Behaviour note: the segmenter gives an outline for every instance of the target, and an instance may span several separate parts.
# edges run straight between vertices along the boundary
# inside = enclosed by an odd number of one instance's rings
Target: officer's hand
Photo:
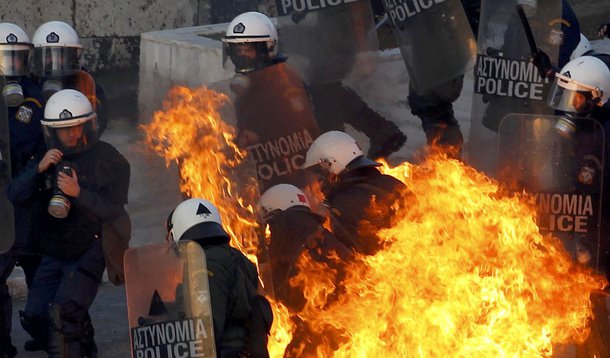
[[[610,38],[610,22],[606,22],[608,23],[602,24],[600,25],[598,31],[598,35],[600,38],[604,38],[605,37]]]
[[[539,72],[542,78],[552,78],[555,72],[555,69],[552,64],[548,55],[542,50],[538,49],[539,50],[531,55],[531,62],[535,65]]]
[[[80,187],[78,183],[78,179],[75,168],[72,171],[72,177],[63,172],[59,171],[57,181],[59,189],[67,195],[71,197],[77,198],[80,194]]]
[[[38,165],[38,173],[41,173],[47,170],[51,165],[55,165],[62,159],[63,155],[63,154],[60,150],[56,149],[51,149],[47,151]]]

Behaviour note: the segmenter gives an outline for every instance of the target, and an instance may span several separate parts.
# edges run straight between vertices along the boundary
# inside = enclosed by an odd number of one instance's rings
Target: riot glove
[[[531,55],[531,62],[535,65],[539,72],[542,78],[553,78],[556,70],[552,64],[550,59],[548,55],[542,50],[538,49],[537,51]]]

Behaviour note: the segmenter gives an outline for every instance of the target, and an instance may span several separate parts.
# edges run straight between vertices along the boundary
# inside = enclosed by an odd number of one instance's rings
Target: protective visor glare
[[[41,77],[70,75],[81,69],[79,60],[82,49],[74,47],[35,47],[32,65],[32,73]]]
[[[228,71],[232,71],[240,73],[245,73],[262,68],[264,67],[268,56],[267,53],[267,44],[264,42],[245,42],[241,43],[231,42],[223,42],[223,68]]]
[[[29,63],[31,51],[31,47],[27,45],[13,45],[9,46],[0,46],[0,74],[6,76],[25,76],[29,71]]]
[[[591,98],[591,92],[583,90],[568,89],[557,84],[556,80],[551,87],[549,92],[547,101],[548,105],[557,110],[572,113],[581,113],[586,104]]]

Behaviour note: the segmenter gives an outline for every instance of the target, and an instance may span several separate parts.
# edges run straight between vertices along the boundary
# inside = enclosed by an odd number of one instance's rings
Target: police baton
[[[538,51],[529,22],[526,16],[522,6],[523,5],[519,4],[515,6],[519,16],[525,31],[525,32],[532,54],[536,54]]]

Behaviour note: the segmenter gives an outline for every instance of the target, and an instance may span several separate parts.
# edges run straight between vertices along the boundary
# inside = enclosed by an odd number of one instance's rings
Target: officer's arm
[[[114,219],[122,215],[124,211],[124,206],[127,202],[130,174],[130,168],[129,164],[124,157],[120,156],[111,163],[104,172],[105,178],[100,178],[103,182],[102,190],[97,191],[87,187],[82,187],[79,195],[74,203],[88,211],[101,221],[103,222]]]
[[[24,203],[32,197],[36,191],[39,178],[38,167],[38,160],[30,160],[26,167],[10,181],[7,190],[7,196],[10,202],[16,205]]]

